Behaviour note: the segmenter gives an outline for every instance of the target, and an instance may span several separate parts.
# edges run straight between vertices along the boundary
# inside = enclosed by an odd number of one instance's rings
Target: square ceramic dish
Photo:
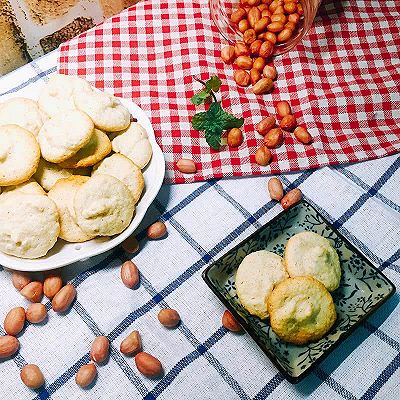
[[[210,266],[203,273],[203,279],[272,361],[291,383],[297,383],[306,376],[316,364],[320,362],[349,335],[355,330],[357,326],[384,303],[395,291],[394,285],[358,250],[353,246],[335,229],[307,202],[303,202],[281,213]],[[316,343],[300,346],[290,344],[280,340],[273,332],[267,320],[263,320],[251,315],[243,308],[238,299],[235,287],[235,277],[236,271],[243,258],[249,253],[259,250],[266,249],[282,256],[287,241],[291,236],[305,230],[313,231],[330,240],[337,251],[341,261],[342,277],[339,288],[332,293],[337,312],[337,321],[327,335]]]

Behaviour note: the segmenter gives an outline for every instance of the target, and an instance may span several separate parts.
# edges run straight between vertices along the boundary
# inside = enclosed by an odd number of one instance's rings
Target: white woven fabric
[[[238,335],[227,332],[221,325],[222,305],[201,279],[201,271],[210,263],[281,211],[280,206],[267,207],[266,176],[181,185],[164,185],[139,230],[161,216],[168,228],[168,237],[158,241],[141,240],[141,250],[134,259],[143,275],[140,288],[132,290],[123,287],[119,277],[119,268],[124,257],[123,253],[111,253],[99,264],[99,259],[90,260],[77,269],[65,268],[64,273],[78,289],[77,301],[67,315],[59,315],[50,310],[48,321],[36,326],[29,324],[20,336],[21,349],[14,358],[0,362],[0,398],[13,400],[28,399],[137,399],[196,400],[271,399],[294,400],[306,398],[315,399],[400,399],[400,311],[397,294],[342,344],[302,383],[294,386],[286,381],[248,335]],[[393,156],[340,168],[325,168],[312,172],[282,175],[284,183],[299,186],[307,198],[331,221],[335,221],[340,231],[376,265],[380,265],[385,275],[398,287],[400,283],[400,190],[400,156]],[[19,96],[35,91],[38,81],[55,71],[56,54],[52,54],[20,69],[0,80],[0,94]],[[144,349],[161,360],[166,374],[161,380],[149,380],[139,373],[132,358],[121,355],[118,344],[134,328],[142,333]],[[98,368],[98,377],[92,389],[82,390],[74,382],[75,373],[81,364],[87,362],[91,341],[99,334],[107,334],[112,341],[111,356],[107,364]],[[28,304],[12,286],[9,271],[0,270],[0,322],[11,307]],[[40,365],[46,379],[46,386],[39,391],[28,390],[20,381],[19,370],[26,362]],[[159,325],[156,317],[160,307],[167,305],[178,310],[183,320],[178,330],[168,330]]]

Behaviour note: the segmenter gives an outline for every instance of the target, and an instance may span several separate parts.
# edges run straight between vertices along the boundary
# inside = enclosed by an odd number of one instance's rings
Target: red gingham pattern
[[[170,183],[189,182],[221,177],[278,173],[371,159],[395,153],[400,150],[400,4],[396,1],[375,1],[339,2],[324,0],[312,30],[293,51],[273,61],[279,73],[273,94],[255,97],[250,88],[239,88],[232,79],[233,67],[225,65],[219,57],[221,47],[225,44],[212,22],[206,0],[177,1],[163,0],[148,0],[138,4],[61,46],[59,60],[59,73],[79,75],[94,83],[98,88],[109,88],[115,95],[130,98],[144,109],[151,120],[159,143],[165,155],[167,166],[166,181]],[[245,118],[245,143],[237,149],[230,149],[226,146],[219,151],[212,150],[207,144],[203,134],[191,129],[190,117],[203,108],[190,104],[190,97],[202,87],[190,77],[195,75],[204,79],[217,74],[222,80],[222,104],[228,111]],[[289,100],[298,123],[306,126],[314,139],[313,145],[304,146],[295,140],[291,134],[286,134],[284,145],[273,151],[273,162],[267,167],[260,167],[253,161],[256,150],[262,143],[262,137],[255,132],[254,125],[267,115],[275,115],[274,104],[280,100]],[[193,158],[199,169],[195,175],[184,175],[177,171],[175,163],[181,158]]]

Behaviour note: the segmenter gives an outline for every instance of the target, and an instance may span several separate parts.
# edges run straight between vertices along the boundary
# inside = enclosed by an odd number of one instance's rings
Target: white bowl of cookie
[[[55,74],[32,93],[26,91],[21,98],[8,96],[0,107],[0,266],[21,271],[43,271],[59,268],[107,252],[118,245],[134,233],[160,189],[165,175],[165,161],[161,150],[156,141],[151,123],[144,111],[130,100],[116,97],[94,88],[85,80],[75,77]]]

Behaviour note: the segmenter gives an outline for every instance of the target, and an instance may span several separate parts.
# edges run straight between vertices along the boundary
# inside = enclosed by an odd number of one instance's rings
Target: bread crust
[[[40,157],[40,148],[33,134],[30,132],[16,125],[5,125],[0,127],[0,186],[5,186],[18,185],[30,179],[37,169]]]
[[[336,251],[327,239],[313,232],[305,231],[292,236],[288,241],[285,248],[284,257],[285,266],[288,272],[291,277],[300,276],[312,276],[324,284],[330,292],[339,287],[341,276],[340,260]]]
[[[243,259],[236,273],[235,283],[237,294],[242,305],[250,314],[255,315],[262,319],[268,318],[267,301],[268,297],[273,290],[276,284],[289,277],[283,265],[283,259],[274,253],[265,250],[261,250],[249,254]]]
[[[324,285],[313,277],[305,276],[299,276],[284,280],[277,285],[267,300],[267,306],[270,317],[270,323],[273,330],[281,339],[287,342],[299,345],[317,341],[325,335],[333,325],[336,320],[336,309],[331,295]]]
[[[152,148],[146,131],[139,123],[134,122],[126,129],[118,133],[112,140],[112,147],[114,152],[123,154],[136,164],[139,168],[143,169],[147,165],[151,158],[152,154]]]
[[[77,190],[74,199],[74,208],[76,217],[76,221],[82,230],[89,235],[109,236],[118,234],[128,227],[132,219],[135,208],[131,192],[122,182],[113,176],[102,174],[97,174],[92,177]]]

